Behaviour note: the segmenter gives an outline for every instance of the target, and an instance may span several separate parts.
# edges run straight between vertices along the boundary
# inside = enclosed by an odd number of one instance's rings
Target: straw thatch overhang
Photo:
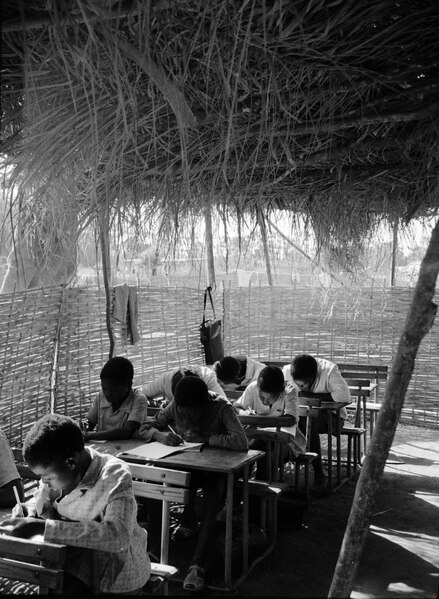
[[[264,213],[277,207],[309,216],[319,236],[329,243],[360,243],[383,217],[393,220],[433,214],[438,207],[439,38],[439,5],[436,0],[347,0],[330,2],[322,0],[172,0],[111,2],[87,0],[25,2],[4,0],[2,4],[2,84],[3,124],[2,151],[15,166],[15,180],[35,210],[47,210],[57,218],[66,211],[75,212],[81,224],[97,218],[108,224],[115,215],[161,214],[175,225],[187,215],[200,213],[206,201],[229,213]]]

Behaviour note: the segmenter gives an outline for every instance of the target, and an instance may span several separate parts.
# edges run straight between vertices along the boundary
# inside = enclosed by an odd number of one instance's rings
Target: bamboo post
[[[391,268],[391,275],[390,286],[393,287],[395,286],[396,259],[398,243],[398,220],[396,220],[393,225],[393,240],[392,245]]]
[[[432,233],[428,248],[422,262],[417,284],[407,315],[404,329],[400,339],[385,390],[383,401],[373,435],[357,486],[343,541],[328,597],[349,597],[352,590],[353,581],[367,535],[375,497],[392,443],[403,405],[406,392],[414,367],[419,345],[433,324],[436,315],[437,307],[432,301],[434,294],[439,268],[439,220]]]
[[[108,218],[101,216],[100,229],[100,240],[102,259],[103,277],[106,301],[106,327],[110,342],[109,355],[110,360],[113,356],[115,341],[111,320],[111,303],[112,299],[111,290],[111,271],[109,247],[109,227]]]
[[[258,210],[258,222],[260,227],[265,259],[267,276],[268,285],[273,286],[270,258],[267,238],[265,218],[262,212]]]
[[[206,199],[204,206],[205,228],[206,253],[207,263],[207,276],[208,280],[206,284],[211,285],[215,283],[215,272],[214,259],[213,244],[212,221],[210,202]]]

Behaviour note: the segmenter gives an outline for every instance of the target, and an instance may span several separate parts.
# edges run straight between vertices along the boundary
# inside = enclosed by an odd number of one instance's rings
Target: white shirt
[[[317,373],[316,378],[312,386],[309,390],[312,393],[327,393],[331,394],[332,398],[335,402],[351,402],[350,392],[347,382],[342,376],[336,364],[328,360],[321,358],[315,358],[317,362]],[[291,363],[283,367],[283,372],[285,380],[296,386],[293,380],[291,372]],[[347,414],[346,407],[340,410],[340,417],[346,420]]]

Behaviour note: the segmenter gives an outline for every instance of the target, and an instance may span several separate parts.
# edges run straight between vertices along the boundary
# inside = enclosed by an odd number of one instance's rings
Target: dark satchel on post
[[[222,336],[222,324],[221,320],[216,318],[211,292],[211,288],[209,285],[204,292],[203,320],[199,328],[200,332],[200,340],[203,346],[205,355],[205,360],[206,364],[212,364],[216,361],[222,359],[224,356],[224,352]],[[206,319],[206,314],[207,294],[209,297],[214,319]]]

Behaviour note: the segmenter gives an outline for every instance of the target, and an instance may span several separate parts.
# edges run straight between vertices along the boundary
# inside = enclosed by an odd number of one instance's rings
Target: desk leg
[[[226,512],[225,550],[225,584],[226,588],[232,588],[232,535],[233,513],[233,485],[234,477],[233,473],[228,473],[227,478]]]
[[[332,412],[327,412],[328,416],[327,420],[328,426],[328,490],[332,490],[333,485],[332,478]]]
[[[363,453],[364,456],[367,452],[367,440],[366,442],[367,434],[367,419],[366,400],[366,396],[364,396],[363,399],[363,419],[365,431],[363,443],[364,450]]]
[[[249,549],[248,545],[249,537],[249,522],[248,518],[249,514],[249,492],[248,494],[249,487],[248,483],[249,477],[249,466],[250,465],[246,464],[243,469],[243,505],[242,509],[243,521],[243,537],[242,541],[243,561],[242,575],[246,576],[248,572],[248,567]]]

